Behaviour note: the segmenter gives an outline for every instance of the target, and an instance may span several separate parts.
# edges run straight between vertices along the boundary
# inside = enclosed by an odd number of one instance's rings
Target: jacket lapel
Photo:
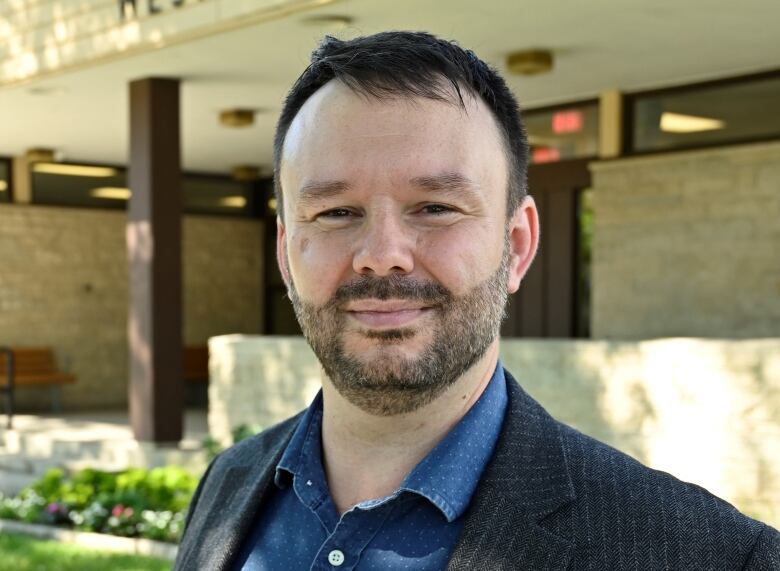
[[[216,491],[206,489],[198,502],[208,504],[197,510],[185,537],[187,541],[186,558],[176,564],[176,569],[191,570],[228,571],[249,533],[272,481],[276,467],[294,431],[300,414],[284,424],[286,429],[274,434],[271,442],[260,442],[260,446],[242,462],[228,467],[220,479]]]
[[[494,455],[483,476],[467,513],[463,531],[448,566],[448,571],[462,571],[474,569],[506,570],[519,569],[548,570],[565,570],[571,557],[572,545],[570,541],[545,528],[542,523],[545,518],[573,501],[574,496],[557,423],[543,409],[521,389],[513,377],[506,371],[509,401],[505,421]]]

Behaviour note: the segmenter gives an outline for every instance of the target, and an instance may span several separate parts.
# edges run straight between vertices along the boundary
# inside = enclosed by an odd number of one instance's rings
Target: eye
[[[345,208],[338,208],[330,210],[321,213],[317,215],[318,218],[331,219],[347,218],[353,215],[353,212]]]
[[[440,215],[450,213],[454,211],[453,208],[442,204],[429,204],[421,208],[421,212],[425,214]]]
[[[319,213],[314,216],[313,220],[326,227],[339,228],[347,226],[354,222],[358,214],[350,208],[339,207],[324,211]]]

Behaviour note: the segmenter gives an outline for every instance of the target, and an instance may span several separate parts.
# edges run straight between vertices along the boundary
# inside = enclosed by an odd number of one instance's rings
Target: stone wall
[[[690,336],[741,338],[780,336],[780,143],[776,142],[626,159],[592,164],[594,223],[593,261],[592,334],[594,338],[636,338]]]
[[[743,511],[776,526],[780,525],[780,398],[780,340],[667,339],[637,342],[514,340],[502,340],[502,360],[527,391],[559,419],[630,454],[646,464],[703,486],[738,506]],[[243,424],[271,426],[307,406],[319,388],[320,370],[315,357],[302,337],[234,336],[211,338],[209,432],[219,440],[228,442],[231,429]]]
[[[10,205],[0,205],[0,345],[52,347],[61,369],[76,375],[78,382],[63,388],[62,399],[65,410],[120,406],[126,405],[128,366],[126,328],[128,306],[127,260],[125,249],[125,213],[107,210]],[[257,333],[261,323],[262,230],[261,221],[186,215],[183,226],[184,336],[185,344],[206,344],[208,337],[229,333]],[[17,399],[20,410],[48,409],[50,402],[48,389],[19,389]]]

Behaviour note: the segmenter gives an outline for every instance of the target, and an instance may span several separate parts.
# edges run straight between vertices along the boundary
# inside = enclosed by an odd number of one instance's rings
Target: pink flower
[[[56,503],[49,503],[46,509],[49,514],[56,514],[59,510],[59,505]]]
[[[134,512],[134,511],[131,507],[127,507],[124,511],[124,516],[128,518],[132,517]]]
[[[120,517],[125,509],[123,505],[122,504],[119,504],[115,505],[111,512],[114,517]]]

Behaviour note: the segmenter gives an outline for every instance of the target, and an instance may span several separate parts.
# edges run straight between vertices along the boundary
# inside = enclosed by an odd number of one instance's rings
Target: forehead
[[[328,83],[307,100],[291,124],[286,136],[280,164],[280,176],[285,199],[294,199],[295,190],[314,179],[321,180],[374,181],[380,178],[387,180],[399,177],[429,176],[446,172],[459,172],[484,184],[497,185],[505,190],[507,169],[503,141],[495,118],[482,100],[464,91],[464,106],[453,91],[451,101],[439,101],[425,98],[400,96],[378,98],[357,93],[337,80]]]

